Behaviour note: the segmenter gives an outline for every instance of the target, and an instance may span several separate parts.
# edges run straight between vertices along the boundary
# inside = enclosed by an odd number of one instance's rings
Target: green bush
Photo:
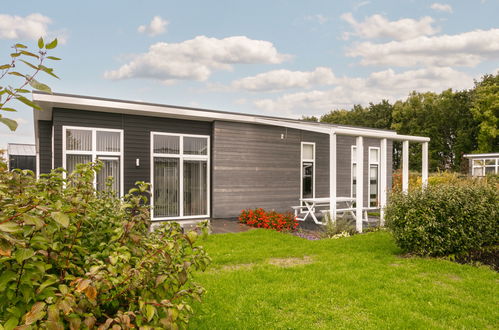
[[[0,172],[0,323],[6,329],[21,328],[70,329],[89,328],[173,328],[185,326],[192,311],[191,304],[193,299],[199,299],[205,290],[192,281],[192,273],[199,269],[204,270],[210,261],[203,248],[195,244],[197,236],[195,231],[184,234],[178,224],[168,223],[149,233],[149,212],[147,202],[148,184],[141,183],[121,200],[112,192],[97,192],[93,184],[95,172],[100,169],[100,164],[79,165],[77,170],[65,178],[61,168],[36,180],[30,171]]]
[[[444,184],[427,187],[424,191],[412,191],[407,194],[397,193],[392,195],[386,210],[386,225],[393,232],[396,242],[404,251],[425,256],[442,256],[459,254],[481,249],[482,247],[497,245],[499,241],[499,190],[497,185],[486,180],[469,180],[458,184]]]

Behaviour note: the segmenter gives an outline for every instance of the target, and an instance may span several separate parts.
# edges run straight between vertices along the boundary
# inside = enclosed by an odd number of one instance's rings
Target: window
[[[153,188],[152,203],[153,207],[152,214],[153,220],[163,220],[209,216],[209,136],[183,135],[151,132],[151,154],[152,158],[151,173]]]
[[[301,144],[301,198],[315,198],[315,143],[303,142]]]
[[[380,148],[374,147],[369,147],[369,185],[368,189],[369,189],[368,193],[369,197],[369,207],[375,208],[379,206],[379,198],[380,194],[379,192],[380,188],[379,181],[379,168]]]
[[[472,162],[472,175],[475,176],[485,176],[489,174],[499,174],[499,158],[484,158],[482,159],[473,159]]]
[[[123,130],[80,127],[71,127],[63,126],[63,167],[71,172],[75,169],[77,164],[92,162],[98,159],[104,164],[101,171],[97,173],[95,180],[95,185],[97,190],[102,191],[108,188],[120,195],[122,194],[123,188],[122,184],[123,180],[123,166],[122,162],[123,154]],[[108,187],[106,183],[109,177],[113,178],[112,186]]]

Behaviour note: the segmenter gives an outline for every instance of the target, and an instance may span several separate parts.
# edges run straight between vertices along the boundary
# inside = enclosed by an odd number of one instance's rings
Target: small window
[[[191,155],[206,155],[208,154],[207,147],[207,139],[205,138],[191,137],[186,136],[185,138],[184,136],[183,142],[184,154]]]
[[[92,151],[92,130],[80,129],[66,129],[66,150],[83,151]]]
[[[153,140],[154,148],[154,153],[165,154],[179,154],[180,150],[180,136],[162,135],[155,135]]]
[[[371,148],[369,149],[370,153],[370,162],[373,163],[378,163],[379,161],[379,149],[375,148]]]
[[[306,160],[313,160],[314,158],[314,145],[312,144],[303,144],[303,159]]]
[[[120,132],[108,131],[96,131],[97,152],[120,152]]]

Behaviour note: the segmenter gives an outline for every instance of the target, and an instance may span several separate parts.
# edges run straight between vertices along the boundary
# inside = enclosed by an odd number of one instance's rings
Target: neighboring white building
[[[467,154],[463,156],[469,159],[469,174],[475,177],[479,177],[484,176],[488,174],[499,174],[499,153],[486,153],[482,154]]]
[[[27,144],[9,143],[7,148],[8,166],[9,170],[16,169],[21,169],[23,170],[27,169],[37,173],[36,158],[36,148],[34,144]]]

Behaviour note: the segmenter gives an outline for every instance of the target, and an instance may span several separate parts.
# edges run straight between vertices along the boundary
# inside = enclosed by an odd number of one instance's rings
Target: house
[[[400,135],[392,131],[334,125],[283,118],[208,110],[185,107],[63,94],[48,94],[34,91],[33,98],[45,111],[34,110],[36,145],[41,174],[62,166],[70,171],[79,163],[99,159],[105,164],[96,179],[96,187],[103,190],[105,177],[115,177],[114,189],[122,194],[134,185],[137,180],[152,183],[152,220],[155,221],[237,217],[242,209],[259,207],[281,211],[291,211],[291,206],[300,204],[300,198],[315,197],[329,198],[331,216],[336,217],[337,197],[355,196],[357,230],[362,231],[362,211],[369,208],[378,209],[385,205],[392,178],[392,141],[403,141],[403,190],[408,189],[408,168],[409,142],[423,143],[422,171],[424,184],[428,175],[428,138]]]
[[[26,144],[10,143],[7,145],[8,169],[10,170],[14,169],[29,170],[34,171],[32,172],[37,173],[36,156],[36,150],[35,145],[31,144]]]
[[[469,174],[474,177],[478,177],[485,176],[489,174],[499,174],[499,153],[484,153],[482,154],[466,154],[462,157],[469,159]]]

